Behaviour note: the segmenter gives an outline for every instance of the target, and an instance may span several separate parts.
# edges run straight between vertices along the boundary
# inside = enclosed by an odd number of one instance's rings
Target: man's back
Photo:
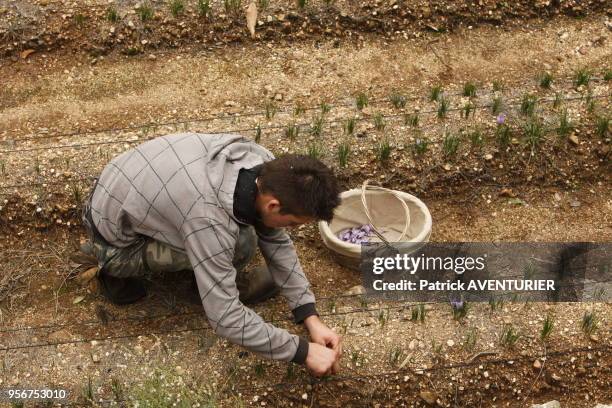
[[[127,246],[135,240],[139,233],[183,249],[185,225],[200,217],[216,217],[229,228],[231,211],[218,211],[228,207],[231,197],[226,193],[232,193],[237,173],[241,166],[228,165],[226,160],[228,154],[234,154],[247,165],[254,165],[273,158],[267,150],[237,135],[211,135],[190,133],[169,135],[157,138],[142,144],[118,156],[106,166],[99,179],[92,201],[92,218],[98,230],[107,241],[116,246]]]

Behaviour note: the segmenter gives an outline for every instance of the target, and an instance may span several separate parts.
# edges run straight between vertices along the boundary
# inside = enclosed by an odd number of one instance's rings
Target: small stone
[[[447,342],[447,346],[450,347],[454,346],[455,342],[451,339],[450,338]]]
[[[283,95],[281,93],[277,93],[274,97],[275,100],[278,101],[282,101],[283,99]]]
[[[493,159],[493,155],[488,153],[489,154],[485,154],[484,157],[484,159],[487,161],[491,161]]]
[[[553,381],[558,382],[559,382],[563,379],[560,376],[554,373],[553,373],[551,377]]]
[[[409,350],[413,350],[417,348],[418,346],[418,340],[414,339],[408,345]]]
[[[578,137],[574,134],[571,134],[568,139],[573,145],[577,146],[579,145],[579,141]]]
[[[577,200],[574,200],[570,202],[570,206],[576,208],[581,206],[581,202]]]
[[[92,361],[95,363],[99,363],[100,361],[100,356],[96,354],[93,354],[92,357]]]
[[[502,189],[499,195],[502,197],[507,197],[512,198],[516,197],[516,193],[515,195],[511,188],[506,188]]]
[[[309,394],[306,393],[302,394],[301,398],[304,400],[307,400],[308,399],[308,395]]]
[[[533,364],[533,368],[538,370],[541,369],[542,365],[542,364],[539,359],[536,359]]]
[[[437,398],[436,394],[432,392],[427,390],[422,390],[424,391],[420,391],[419,395],[421,399],[422,399],[428,404],[432,405],[436,403],[437,399]]]
[[[365,288],[361,285],[356,285],[347,290],[344,294],[346,296],[352,296],[365,294]]]
[[[443,167],[445,171],[450,171],[452,167],[451,166],[450,164],[446,163]]]

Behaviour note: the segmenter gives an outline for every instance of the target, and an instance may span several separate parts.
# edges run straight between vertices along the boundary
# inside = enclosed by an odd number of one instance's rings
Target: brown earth
[[[610,193],[609,128],[601,135],[596,132],[596,119],[610,114],[609,82],[602,81],[603,72],[610,69],[609,29],[600,7],[584,5],[585,19],[558,17],[519,24],[527,14],[515,13],[515,25],[483,26],[461,14],[446,14],[451,33],[428,33],[415,28],[420,37],[383,38],[360,27],[361,39],[280,37],[269,45],[245,42],[209,50],[173,50],[170,42],[146,51],[155,57],[127,57],[111,46],[110,54],[92,64],[91,56],[71,51],[95,42],[85,35],[81,43],[71,36],[75,31],[52,25],[53,30],[67,33],[63,48],[49,53],[41,49],[23,59],[1,61],[0,74],[7,86],[0,89],[0,300],[0,347],[4,352],[0,388],[45,385],[71,389],[76,406],[84,405],[83,391],[90,377],[96,405],[130,405],[125,398],[133,398],[161,368],[166,375],[161,388],[172,394],[182,390],[215,394],[219,405],[316,406],[428,406],[477,406],[520,407],[557,398],[564,407],[589,407],[610,402],[610,304],[528,304],[507,302],[494,310],[487,304],[473,305],[465,319],[453,320],[448,304],[428,305],[425,323],[409,322],[411,305],[340,296],[361,280],[355,273],[335,264],[320,241],[314,224],[291,231],[302,264],[313,285],[324,320],[344,336],[345,349],[341,375],[316,382],[301,368],[289,369],[287,364],[260,360],[210,333],[200,306],[192,303],[187,278],[168,275],[150,283],[148,298],[130,307],[116,307],[103,300],[92,288],[80,288],[73,280],[76,268],[68,259],[83,234],[76,215],[91,176],[96,176],[108,159],[140,140],[175,131],[220,131],[263,128],[261,143],[278,153],[305,150],[314,143],[322,150],[322,160],[336,168],[345,187],[356,187],[366,178],[419,195],[429,207],[435,224],[431,241],[609,241],[612,236],[612,197]],[[478,84],[475,105],[490,105],[494,96],[502,95],[515,141],[500,147],[495,138],[495,116],[485,107],[468,121],[459,116],[467,99],[459,95],[466,80]],[[536,149],[527,144],[521,129],[526,121],[518,107],[525,92],[543,98],[536,112],[548,129]],[[555,134],[560,109],[551,106],[556,92],[569,99],[564,104],[576,126],[577,144]],[[263,317],[300,334],[301,330],[286,320],[287,311],[280,298],[256,307]],[[444,87],[453,109],[446,120],[436,119],[437,104],[428,100],[429,87],[436,84]],[[595,311],[602,320],[593,337],[583,334],[579,325],[586,311]],[[503,347],[498,340],[504,324],[512,324],[523,335],[513,347]],[[309,134],[323,100],[332,105],[321,136]],[[351,142],[352,152],[347,168],[338,167],[335,148],[343,139]],[[588,87],[576,88],[572,82],[576,69],[591,68],[595,77]],[[443,130],[462,136],[457,154],[444,153]],[[545,316],[555,316],[555,330],[545,344],[538,337]],[[375,160],[378,145],[385,137],[391,141],[392,153],[386,163]],[[409,97],[406,108],[396,110],[386,99],[394,90]],[[535,77],[546,69],[555,77],[551,91],[539,88]],[[366,91],[371,103],[361,111],[354,107],[354,95]],[[414,140],[425,137],[431,142],[425,154],[413,153]],[[304,124],[296,140],[285,137],[285,129],[294,122]],[[479,128],[485,137],[483,146],[470,145],[468,134]],[[403,123],[403,115],[421,111],[418,129]],[[355,135],[341,135],[347,117],[357,117]],[[376,112],[383,114],[387,123],[383,133],[372,124]],[[218,34],[244,36],[243,27],[231,26]],[[279,113],[266,119],[265,107],[273,100]],[[525,2],[510,6],[532,14]],[[297,104],[313,109],[295,115]],[[470,346],[469,333],[478,333],[476,343]],[[503,91],[493,91],[494,80],[503,85]],[[589,106],[587,92],[599,97]]]

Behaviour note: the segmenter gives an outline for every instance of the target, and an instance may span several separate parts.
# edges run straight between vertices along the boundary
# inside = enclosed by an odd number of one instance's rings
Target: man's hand
[[[307,328],[314,343],[326,347],[335,351],[336,353],[336,358],[332,366],[331,373],[334,374],[339,371],[339,361],[342,355],[342,346],[341,337],[322,322],[317,315],[312,315],[305,319],[304,323]]]
[[[339,354],[333,349],[311,342],[309,343],[308,354],[305,362],[307,367],[312,373],[314,375],[318,377],[331,374]]]

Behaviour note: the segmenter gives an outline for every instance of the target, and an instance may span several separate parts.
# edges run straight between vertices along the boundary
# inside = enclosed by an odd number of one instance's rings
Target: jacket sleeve
[[[198,288],[204,309],[209,322],[216,334],[257,354],[271,359],[303,363],[307,354],[308,344],[305,340],[284,330],[267,323],[251,309],[241,304],[236,284],[236,271],[232,263],[235,242],[235,238],[225,225],[213,219],[200,217],[196,222],[190,221],[182,229],[187,254],[193,267]]]
[[[303,271],[293,244],[290,238],[283,228],[276,228],[275,229],[257,230],[258,240],[258,245],[266,262],[268,268],[276,284],[280,289],[282,295],[287,299],[289,306],[292,311],[296,323],[300,323],[309,316],[318,314],[315,307],[315,299],[314,295],[310,289],[310,284]]]

